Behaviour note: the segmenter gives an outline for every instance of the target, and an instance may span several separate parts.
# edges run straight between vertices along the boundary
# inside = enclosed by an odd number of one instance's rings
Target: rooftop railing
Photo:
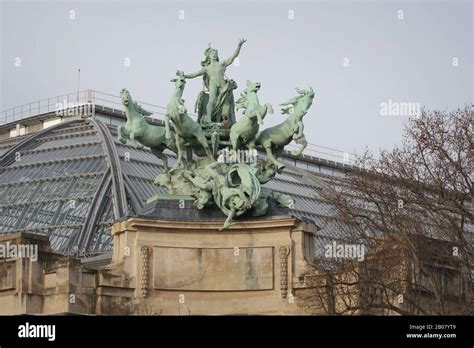
[[[62,109],[88,103],[92,104],[100,109],[100,107],[110,109],[113,111],[122,111],[122,107],[120,97],[102,92],[91,90],[86,90],[57,96],[40,100],[19,106],[0,111],[0,126],[5,124],[17,122],[26,118],[43,114],[52,113]],[[139,102],[143,107],[154,114],[158,118],[164,115],[165,107],[143,102]]]
[[[100,113],[101,110],[109,110],[113,112],[123,112],[120,96],[113,95],[93,90],[83,90],[83,91],[61,95],[46,99],[40,100],[1,111],[0,112],[0,126],[20,121],[30,117],[44,114],[53,113],[70,108],[86,104],[90,104],[94,105],[93,110]],[[351,153],[319,145],[309,143],[301,155],[320,158],[324,160],[337,162],[349,166],[353,165],[356,155]],[[136,101],[146,110],[153,113],[150,117],[153,119],[162,120],[165,114],[166,108],[161,106],[139,101]],[[286,149],[290,151],[298,148],[300,146],[292,142]],[[191,117],[197,118],[197,115],[189,113]]]

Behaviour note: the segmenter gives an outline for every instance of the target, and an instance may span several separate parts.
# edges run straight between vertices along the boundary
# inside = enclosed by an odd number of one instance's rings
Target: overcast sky
[[[408,116],[381,115],[381,102],[416,102],[431,109],[451,109],[473,103],[473,54],[472,1],[248,1],[1,1],[1,75],[0,110],[77,90],[77,68],[81,69],[80,89],[91,89],[118,95],[121,88],[127,87],[136,100],[166,106],[173,88],[169,80],[179,68],[187,73],[199,70],[204,50],[210,43],[219,50],[220,60],[226,59],[235,49],[240,36],[248,39],[240,54],[239,66],[230,66],[226,74],[237,81],[239,87],[235,96],[244,88],[246,80],[261,81],[260,102],[274,104],[276,114],[265,119],[265,127],[284,121],[277,105],[296,95],[294,88],[312,86],[316,93],[315,101],[305,120],[305,136],[312,143],[351,152],[360,152],[367,146],[377,152],[379,148],[388,148],[401,141],[402,127]],[[198,92],[202,86],[202,79],[188,81],[184,96],[187,108],[192,110]],[[21,58],[21,66],[15,66],[15,58]],[[130,66],[124,64],[128,57]]]

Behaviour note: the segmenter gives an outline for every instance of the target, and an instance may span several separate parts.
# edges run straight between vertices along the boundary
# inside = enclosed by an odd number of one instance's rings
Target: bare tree
[[[357,161],[357,169],[349,171],[344,179],[334,178],[321,194],[334,205],[337,218],[352,231],[343,243],[354,242],[361,243],[368,247],[369,253],[362,263],[352,260],[332,260],[334,265],[328,268],[328,259],[316,262],[312,271],[312,302],[320,311],[330,314],[358,314],[365,313],[388,314],[472,314],[473,228],[474,223],[472,185],[472,115],[469,107],[451,112],[431,111],[424,109],[419,117],[410,119],[406,127],[402,144],[389,151],[382,151],[377,158],[367,150]]]

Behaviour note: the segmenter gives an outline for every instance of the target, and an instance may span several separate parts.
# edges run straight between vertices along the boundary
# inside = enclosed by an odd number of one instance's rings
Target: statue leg
[[[263,120],[262,113],[261,114],[260,110],[256,110],[258,111],[255,111],[257,116],[257,121],[259,125],[262,125],[263,124]]]
[[[214,160],[214,157],[211,151],[207,142],[207,139],[204,134],[202,130],[203,129],[198,129],[196,136],[196,137],[198,141],[205,150],[207,156],[213,160]]]
[[[217,156],[217,153],[219,149],[219,145],[220,141],[219,135],[217,131],[214,131],[211,136],[212,152],[212,153],[214,157]]]
[[[166,156],[163,152],[164,148],[157,147],[153,147],[151,148],[150,148],[152,153],[157,157],[162,160],[164,168],[164,172],[168,172],[168,160]]]
[[[296,140],[299,145],[300,143],[300,147],[299,148],[292,151],[292,155],[297,156],[298,156],[303,152],[307,145],[307,141],[304,135],[304,133],[301,137]]]
[[[135,137],[142,137],[144,135],[145,131],[146,130],[142,127],[138,127],[140,128],[136,128],[133,132]]]
[[[272,150],[272,145],[270,144],[268,145],[266,145],[265,148],[267,155],[268,159],[274,164],[276,165],[278,171],[281,172],[281,170],[285,168],[285,165],[277,160]]]
[[[231,223],[235,213],[235,210],[231,210],[227,216],[227,217],[222,227],[219,228],[219,231],[221,231],[230,227],[231,225]]]
[[[185,150],[185,141],[181,136],[177,135],[176,136],[176,144],[178,152],[178,158],[175,164],[172,169],[173,170],[177,169],[181,164],[182,166],[183,158],[183,154]]]
[[[138,132],[132,131],[130,133],[130,138],[134,143],[138,149],[142,149],[144,146],[135,139],[137,135],[140,136],[140,135],[136,133]]]
[[[255,150],[256,143],[255,145],[256,141],[256,138],[253,138],[249,140],[246,146],[249,151],[249,152],[253,152],[254,148]]]
[[[237,155],[238,140],[239,136],[237,132],[232,132],[232,130],[230,134],[230,138],[232,149],[232,157],[233,155],[235,159]]]
[[[272,114],[274,113],[273,108],[271,104],[265,104],[265,111],[264,115],[266,116],[268,114]]]
[[[210,86],[209,93],[209,99],[206,108],[206,115],[203,121],[203,123],[208,123],[212,122],[212,114],[214,110],[214,106],[217,100],[218,88],[217,86],[213,85],[214,86]]]
[[[130,135],[126,128],[126,126],[122,125],[123,126],[119,126],[117,130],[118,132],[118,139],[121,143],[126,144],[126,139],[129,138]]]

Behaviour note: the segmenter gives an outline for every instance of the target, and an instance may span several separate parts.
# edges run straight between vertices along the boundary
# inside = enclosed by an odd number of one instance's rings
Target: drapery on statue
[[[256,169],[245,164],[235,164],[230,167],[218,162],[214,162],[197,171],[194,178],[189,172],[182,172],[183,176],[191,182],[203,192],[208,192],[208,195],[201,195],[196,199],[195,204],[198,208],[202,209],[212,197],[214,202],[227,217],[224,224],[219,230],[227,229],[231,224],[232,219],[243,214],[254,207],[260,196],[261,188],[259,181],[255,175]]]
[[[225,72],[227,67],[232,64],[239,54],[242,46],[247,40],[240,38],[236,51],[227,59],[221,62],[219,60],[218,51],[212,47],[208,47],[204,52],[205,58],[201,63],[202,69],[195,73],[186,74],[182,71],[177,71],[177,76],[182,76],[187,79],[192,79],[199,76],[203,76],[204,82],[204,91],[201,92],[196,103],[196,112],[198,112],[200,123],[204,125],[214,122],[223,122],[224,128],[228,128],[235,122],[235,118],[232,91],[236,86],[234,81],[225,79]],[[205,109],[205,114],[202,116],[202,108],[205,96],[207,90],[208,100]]]

